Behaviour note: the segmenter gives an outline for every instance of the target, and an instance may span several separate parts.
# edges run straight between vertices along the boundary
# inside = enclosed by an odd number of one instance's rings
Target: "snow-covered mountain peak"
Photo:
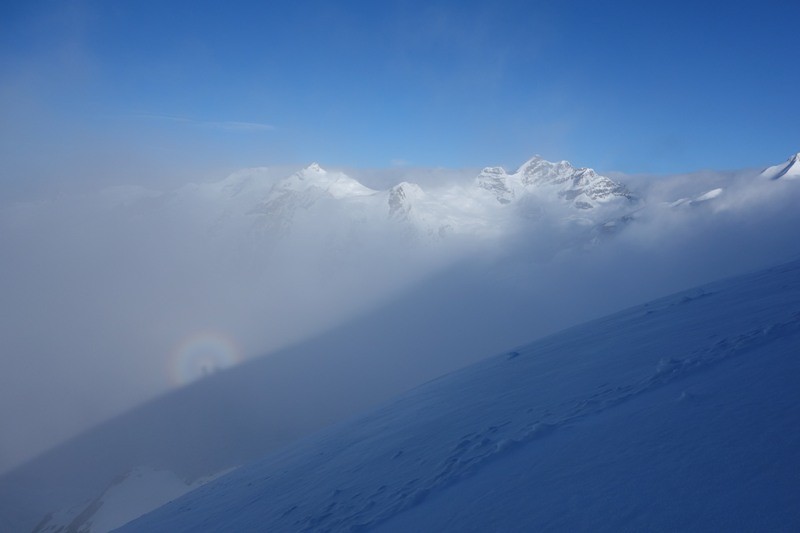
[[[423,198],[426,194],[424,190],[417,184],[404,181],[390,188],[388,192],[391,204],[392,199],[395,198],[404,202]]]
[[[418,184],[405,181],[403,181],[395,185],[389,190],[396,191],[402,190],[413,195],[419,195],[424,194],[423,190]]]
[[[390,188],[388,196],[389,213],[390,217],[399,218],[407,218],[412,208],[412,203],[416,200],[422,199],[426,194],[419,185],[404,181]]]
[[[514,200],[515,194],[508,182],[509,176],[503,167],[485,167],[477,177],[475,181],[477,187],[481,188],[493,193],[499,203],[503,204],[507,204]]]
[[[314,186],[325,188],[328,183],[332,181],[332,175],[337,173],[330,173],[315,162],[305,167],[277,183],[275,187],[298,189],[303,189]]]
[[[485,167],[479,175],[479,177],[486,176],[506,176],[507,174],[506,170],[502,167],[498,166],[494,166],[490,167]]]
[[[536,154],[521,165],[517,168],[516,173],[523,172],[525,168],[536,165],[542,162],[548,163],[543,157],[538,154]]]
[[[280,195],[287,191],[301,192],[315,189],[326,192],[335,198],[341,198],[351,196],[361,196],[370,195],[376,192],[366,187],[356,180],[340,172],[329,172],[315,162],[276,184],[270,196]]]
[[[282,181],[285,183],[294,181],[305,182],[311,184],[321,181],[326,181],[327,175],[330,174],[317,163],[313,163],[296,172],[291,176]]]
[[[780,179],[800,179],[800,151],[791,156],[783,163],[769,167],[762,172],[760,176],[767,179],[777,180]]]
[[[790,165],[792,172],[797,173],[800,168],[800,152],[793,154],[787,161],[789,167]]]
[[[575,170],[573,166],[567,161],[563,160],[559,162],[550,162],[538,155],[536,155],[524,163],[518,168],[516,173],[525,176],[536,176],[540,177],[544,175],[563,175]]]
[[[267,215],[260,223],[263,229],[280,233],[287,233],[298,210],[307,210],[319,201],[327,199],[342,200],[356,200],[375,195],[376,191],[368,188],[356,180],[341,172],[329,172],[320,167],[316,162],[276,183],[257,206],[249,212],[253,215]]]
[[[602,203],[617,199],[634,200],[633,195],[626,187],[606,177],[597,174],[592,168],[576,168],[567,161],[550,162],[537,155],[525,162],[509,179],[509,187],[516,197],[537,191],[553,193],[562,199],[570,202],[578,209],[591,209]],[[496,183],[479,183],[481,187],[495,189],[500,185]],[[497,198],[502,204],[501,196]],[[512,199],[505,195],[506,200]]]

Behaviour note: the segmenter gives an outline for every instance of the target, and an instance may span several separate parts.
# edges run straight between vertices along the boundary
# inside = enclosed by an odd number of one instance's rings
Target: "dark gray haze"
[[[303,341],[380,307],[402,293],[416,320],[412,325],[396,317],[390,326],[429,345],[445,342],[448,353],[428,360],[410,359],[407,378],[397,379],[404,387],[469,362],[493,350],[500,350],[612,310],[695,284],[796,257],[800,249],[797,238],[799,183],[760,181],[752,171],[723,174],[710,173],[666,178],[632,178],[629,185],[647,200],[632,211],[633,220],[613,230],[591,234],[547,215],[520,219],[516,230],[501,239],[485,240],[462,238],[422,241],[391,222],[379,226],[342,223],[334,202],[320,214],[295,217],[291,230],[252,227],[218,204],[220,192],[242,184],[233,179],[223,187],[188,185],[166,194],[128,187],[7,205],[0,215],[0,293],[3,297],[0,337],[4,341],[0,373],[0,471],[6,471],[78,432],[183,383],[174,359],[182,344],[196,336],[220,337],[234,347],[237,360],[250,359]],[[669,205],[682,198],[695,198],[719,186],[725,189],[714,201]],[[424,284],[446,275],[447,295],[429,302],[433,291]],[[255,173],[264,188],[287,173],[262,169]],[[478,351],[473,337],[459,332],[486,329]],[[354,382],[365,378],[356,363],[345,371]],[[378,366],[383,358],[404,356],[379,352],[368,354]],[[360,330],[360,346],[370,346],[371,330]],[[387,175],[361,179],[377,188]],[[440,172],[439,182],[456,179],[458,172]],[[348,404],[348,398],[329,398],[330,402]]]

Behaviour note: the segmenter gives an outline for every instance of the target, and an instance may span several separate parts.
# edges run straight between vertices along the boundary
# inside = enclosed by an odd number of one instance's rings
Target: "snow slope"
[[[800,261],[693,289],[641,305],[514,349],[428,383],[371,412],[306,439],[206,485],[120,529],[124,532],[183,531],[509,531],[552,530],[788,531],[800,529],[800,469],[798,417],[800,409]]]
[[[149,511],[170,501],[210,480],[206,477],[193,483],[187,483],[172,472],[145,467],[137,467],[114,480],[100,496],[71,508],[49,513],[35,526],[34,531],[38,533],[57,533],[61,531],[73,531],[81,533],[98,533],[110,531],[123,525]]]
[[[800,153],[796,153],[789,158],[786,162],[769,167],[761,173],[761,177],[774,180],[781,179],[787,180],[790,179],[800,179]]]

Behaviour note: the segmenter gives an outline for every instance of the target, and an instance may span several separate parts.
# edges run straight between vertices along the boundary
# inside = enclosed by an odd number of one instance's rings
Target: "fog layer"
[[[798,257],[800,183],[762,180],[753,171],[628,180],[639,200],[600,215],[577,213],[541,198],[515,206],[502,219],[484,219],[484,226],[503,230],[480,234],[430,235],[357,199],[347,201],[325,194],[288,198],[275,218],[275,204],[266,210],[264,200],[286,174],[254,168],[215,183],[192,184],[167,192],[125,187],[7,206],[0,212],[0,281],[3,351],[0,373],[0,471],[7,470],[85,429],[168,390],[183,386],[206,374],[299,343],[345,323],[365,324],[348,330],[362,348],[385,341],[387,330],[398,329],[415,341],[399,345],[410,354],[391,350],[355,354],[331,353],[340,374],[357,383],[372,379],[375,395],[327,398],[337,415],[361,409],[387,391],[398,391],[484,356],[616,309],[695,284]],[[472,181],[439,171],[432,187],[447,190],[472,187]],[[402,312],[378,314],[389,323],[365,323],[362,319],[402,295]],[[198,341],[208,352],[195,361],[187,347]],[[386,174],[361,179],[376,188]]]

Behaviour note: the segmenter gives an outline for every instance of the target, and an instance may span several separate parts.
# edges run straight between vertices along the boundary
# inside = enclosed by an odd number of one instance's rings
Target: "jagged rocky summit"
[[[516,199],[532,193],[546,191],[571,204],[577,209],[591,209],[602,203],[620,199],[631,201],[635,199],[634,195],[623,185],[598,174],[591,168],[576,168],[566,161],[555,163],[544,160],[539,156],[535,156],[509,175],[502,167],[486,167],[476,179],[477,186],[493,193],[500,204],[510,204]]]

